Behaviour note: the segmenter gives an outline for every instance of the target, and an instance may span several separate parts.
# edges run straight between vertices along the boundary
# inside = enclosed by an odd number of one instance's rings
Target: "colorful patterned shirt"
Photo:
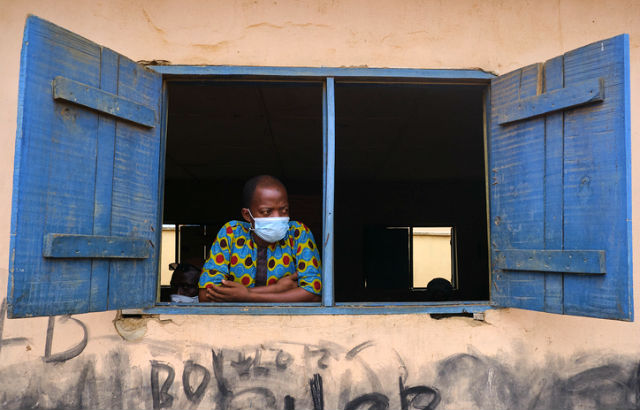
[[[200,278],[199,287],[204,288],[209,284],[220,285],[222,280],[228,275],[228,279],[240,283],[248,287],[254,287],[257,268],[258,248],[250,233],[250,222],[230,221],[221,228],[211,248],[210,255],[203,267],[203,271]],[[267,285],[274,284],[282,277],[298,273],[298,286],[314,294],[321,295],[320,259],[319,253],[311,231],[302,223],[290,220],[288,234],[281,241],[268,245],[267,250]]]

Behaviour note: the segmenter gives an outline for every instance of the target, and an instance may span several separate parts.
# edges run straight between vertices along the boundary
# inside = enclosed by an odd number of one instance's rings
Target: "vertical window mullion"
[[[334,206],[335,172],[335,83],[333,77],[327,77],[323,87],[323,232],[324,238],[321,237],[323,253],[322,276],[323,289],[322,292],[322,306],[334,306],[333,262]]]

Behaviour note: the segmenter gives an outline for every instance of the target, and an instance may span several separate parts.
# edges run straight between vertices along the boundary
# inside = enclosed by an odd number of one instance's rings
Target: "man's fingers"
[[[241,284],[234,281],[226,280],[222,280],[222,283],[223,287],[231,287],[229,288],[236,287],[243,287],[245,286]]]
[[[279,279],[280,280],[286,280],[297,281],[298,277],[298,274],[296,273],[292,275],[285,276]]]
[[[207,293],[212,302],[223,302],[226,296],[224,291],[222,287],[220,286],[215,286],[207,289]]]
[[[226,295],[223,287],[219,286],[215,286],[207,288],[207,295],[209,300],[213,302],[225,302],[226,300]]]
[[[229,302],[245,300],[248,298],[248,291],[246,287],[239,283],[227,280],[223,280],[219,286],[215,286],[207,287],[206,290],[207,300],[215,302]]]
[[[222,296],[226,294],[226,291],[230,288],[226,288],[223,286],[214,286],[216,287],[209,288],[209,294],[215,297],[216,296]]]
[[[229,291],[234,287],[226,286],[216,286],[209,284],[205,289],[204,295],[203,302],[226,302],[231,300],[229,295]]]

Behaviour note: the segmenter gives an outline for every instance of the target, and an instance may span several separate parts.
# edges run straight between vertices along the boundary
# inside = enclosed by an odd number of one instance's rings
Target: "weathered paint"
[[[278,303],[268,304],[258,303],[249,305],[242,303],[206,303],[195,306],[190,304],[176,305],[165,303],[158,303],[155,307],[138,310],[131,310],[130,313],[185,314],[210,315],[221,314],[282,315],[369,315],[392,314],[403,314],[412,313],[425,315],[430,314],[450,314],[481,313],[493,308],[489,302],[476,301],[470,302],[401,302],[387,303],[383,302],[337,303],[325,307],[318,303]]]
[[[627,168],[631,167],[624,106],[629,88],[625,75],[627,36],[621,35],[593,43],[568,52],[550,64],[559,66],[557,71],[543,71],[543,64],[534,64],[493,79],[491,86],[491,119],[487,153],[492,181],[490,185],[490,210],[492,265],[495,269],[492,281],[492,300],[501,306],[545,310],[548,291],[553,297],[562,296],[562,313],[633,320],[631,264],[627,254],[631,251],[631,238],[627,236],[631,216],[628,205]],[[562,108],[561,125],[549,128],[542,113],[552,113]],[[560,281],[540,275],[539,271],[566,273]],[[563,87],[544,92],[547,75],[554,86],[562,79]],[[547,167],[547,161],[555,164],[561,159],[561,169]],[[591,256],[578,252],[583,250],[601,251]],[[573,273],[597,273],[601,275],[577,275]],[[559,307],[552,306],[550,311],[557,312]],[[549,182],[553,189],[544,188]]]
[[[500,269],[516,271],[559,272],[587,274],[602,274],[606,273],[605,257],[605,251],[574,251],[552,250],[515,250],[510,250],[496,251],[496,268]]]
[[[249,316],[227,317],[235,324],[213,323],[205,318],[166,317],[116,320],[131,341],[123,340],[111,328],[112,313],[104,313],[31,320],[32,326],[2,336],[1,352],[5,358],[0,373],[3,383],[2,408],[108,408],[325,409],[363,409],[355,403],[388,404],[388,409],[411,409],[431,402],[431,409],[490,408],[574,409],[581,408],[634,408],[637,403],[639,362],[633,354],[603,350],[577,351],[568,355],[553,352],[551,339],[525,340],[536,328],[534,323],[518,328],[504,327],[489,315],[484,323],[468,318],[437,320],[416,316],[380,316],[366,320],[347,316],[318,323],[309,337],[308,318],[275,318],[265,321]],[[500,343],[499,331],[519,338],[506,345],[478,349],[477,344]],[[262,322],[261,330],[273,336],[256,341],[245,339]],[[3,305],[0,329],[10,322],[3,319],[7,307]],[[426,325],[432,330],[427,334],[414,331]],[[98,335],[89,332],[88,321],[95,323],[92,328]],[[451,334],[450,340],[441,340],[442,334]],[[333,327],[349,330],[347,335]]]
[[[141,238],[133,238],[109,236],[83,235],[57,234],[45,234],[44,239],[43,256],[53,258],[114,258],[137,259],[144,259],[150,256],[150,250],[151,246],[148,240]]]
[[[285,74],[282,67],[223,66],[159,65],[150,65],[150,68],[159,73],[170,75],[187,75],[192,76],[215,75],[224,76],[228,75],[247,76],[275,76],[289,75],[299,77],[342,77],[346,78],[359,77],[369,78],[390,77],[405,79],[424,79],[437,81],[448,80],[455,80],[461,82],[483,82],[496,76],[478,69],[473,70],[449,69],[444,70],[424,69],[400,69],[339,67],[287,67]]]
[[[93,308],[149,307],[154,301],[157,278],[157,254],[155,246],[160,236],[160,219],[158,181],[161,133],[160,118],[154,113],[159,108],[162,84],[160,75],[75,34],[37,18],[30,17],[25,27],[23,57],[25,79],[20,104],[24,107],[17,170],[14,174],[15,188],[14,203],[16,207],[12,225],[14,257],[10,262],[9,317],[16,317],[86,312]],[[87,107],[127,119],[114,125],[103,124],[95,112]],[[109,264],[93,264],[88,257],[97,254],[112,258]],[[118,96],[96,89],[104,82],[108,89],[114,81]],[[93,230],[110,231],[110,235],[94,235]],[[74,254],[81,258],[59,259]],[[131,121],[143,122],[144,127]]]
[[[312,408],[310,379],[316,392],[323,391],[325,408],[342,407],[363,394],[378,393],[388,397],[391,409],[400,406],[397,352],[408,371],[403,387],[425,386],[439,390],[439,408],[632,408],[636,403],[640,326],[635,322],[629,323],[563,316],[513,309],[487,311],[485,324],[464,317],[435,321],[424,315],[320,316],[251,316],[163,315],[148,322],[149,332],[138,342],[122,342],[113,327],[114,312],[77,315],[89,333],[88,343],[79,355],[57,363],[45,363],[47,318],[3,321],[0,374],[7,397],[2,408],[51,407],[153,408],[152,361],[156,361],[158,404],[166,404],[169,396],[161,394],[171,367],[175,381],[167,385],[173,408],[211,407],[219,390],[214,373],[212,349],[223,353],[222,374],[230,379],[228,387],[234,394],[247,388],[267,387],[276,397],[276,408]],[[27,13],[34,13],[137,60],[167,59],[175,64],[190,64],[331,67],[352,66],[427,68],[434,69],[478,67],[499,74],[558,55],[591,42],[627,31],[630,35],[631,106],[638,106],[640,97],[639,4],[631,1],[577,1],[501,2],[497,1],[423,2],[288,2],[223,2],[213,5],[208,1],[151,3],[118,1],[97,3],[62,1],[15,2],[4,7],[0,18],[3,34],[0,79],[5,97],[0,103],[0,142],[0,191],[7,205],[10,201],[16,131],[19,59],[23,25]],[[230,360],[240,364],[239,354],[248,359],[260,344],[273,348],[280,341],[294,342],[313,351],[325,346],[338,346],[346,363],[346,353],[371,340],[349,363],[329,372],[337,360],[330,359],[325,370],[304,366],[280,379],[251,372],[242,380]],[[70,350],[83,341],[83,329],[76,321],[56,318],[50,355]],[[10,208],[0,208],[0,267],[8,266]],[[203,366],[210,376],[199,405],[191,404],[204,373]],[[628,112],[633,141],[638,141],[638,109]],[[193,373],[189,398],[182,379],[186,370]],[[639,255],[640,232],[634,222],[634,254]],[[638,190],[638,164],[632,165],[634,195]],[[6,284],[7,269],[0,269],[0,289]],[[360,366],[360,358],[372,364],[373,373]],[[295,365],[305,361],[303,352],[293,355]],[[638,156],[638,144],[632,144],[632,155]],[[634,283],[639,283],[638,268],[634,270]],[[383,378],[377,386],[372,374]],[[636,285],[635,306],[640,302]]]
[[[592,103],[601,102],[604,98],[604,79],[598,78],[558,89],[514,102],[503,107],[496,114],[499,124],[503,125],[513,122],[578,106]]]
[[[59,76],[53,80],[53,99],[66,101],[87,107],[113,116],[118,118],[127,120],[144,126],[151,127],[155,126],[156,116],[156,112],[152,109],[143,105],[130,101],[119,96],[88,85]]]
[[[322,300],[323,306],[330,307],[334,305],[334,287],[333,262],[334,242],[333,238],[334,228],[334,214],[335,176],[335,83],[334,78],[328,77],[323,87],[323,177],[323,207],[324,211],[323,216],[323,230],[325,237],[321,238],[323,253],[322,280],[324,289],[330,291],[323,291]]]

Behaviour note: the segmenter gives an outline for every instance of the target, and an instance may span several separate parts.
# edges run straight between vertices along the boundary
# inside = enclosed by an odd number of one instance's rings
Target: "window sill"
[[[205,303],[194,305],[167,303],[159,303],[154,307],[142,309],[131,309],[123,310],[123,314],[178,314],[201,315],[211,314],[219,315],[223,314],[280,315],[376,315],[399,314],[438,314],[461,313],[481,313],[496,307],[488,301],[457,302],[402,302],[338,303],[332,307],[324,307],[317,303],[275,304],[225,304]]]

